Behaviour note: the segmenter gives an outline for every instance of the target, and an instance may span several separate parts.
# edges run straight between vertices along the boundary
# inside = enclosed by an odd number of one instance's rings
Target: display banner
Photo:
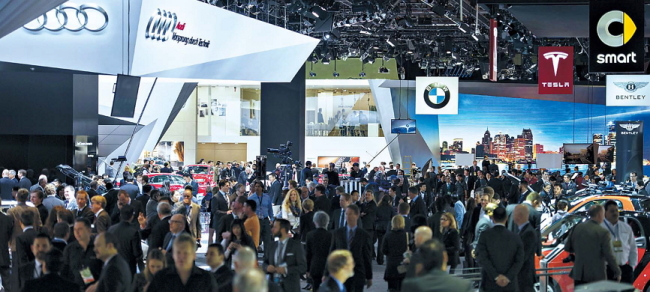
[[[538,47],[538,94],[573,94],[573,86],[574,74],[573,57],[574,49],[571,45],[570,47]]]
[[[589,45],[589,72],[644,72],[644,0],[591,0],[589,7]]]
[[[425,115],[454,115],[458,114],[458,87],[459,89],[458,77],[416,77],[416,104],[415,113]]]
[[[650,83],[650,75],[606,75],[606,106],[650,106],[650,86],[647,85]]]
[[[631,172],[636,172],[639,177],[643,176],[643,121],[616,121],[616,157],[617,181],[622,182],[627,178]]]
[[[490,19],[490,25],[489,38],[490,36],[489,45],[489,67],[490,65],[489,74],[489,80],[495,82],[498,80],[498,47],[497,49],[498,44],[497,40],[498,36],[498,23],[496,19]]]

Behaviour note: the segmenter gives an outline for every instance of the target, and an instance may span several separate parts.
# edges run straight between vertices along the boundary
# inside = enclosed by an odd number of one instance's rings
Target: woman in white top
[[[300,197],[298,191],[295,189],[290,189],[284,199],[281,210],[281,218],[288,220],[291,224],[293,230],[297,229],[299,227],[300,217],[302,209]]]

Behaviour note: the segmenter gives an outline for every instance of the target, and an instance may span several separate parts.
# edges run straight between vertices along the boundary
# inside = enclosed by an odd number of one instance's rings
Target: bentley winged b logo
[[[548,52],[543,55],[546,60],[551,59],[553,64],[554,71],[554,75],[557,76],[557,72],[559,64],[560,59],[567,59],[568,55],[567,53],[563,52]]]
[[[620,126],[628,131],[631,131],[641,126],[639,125],[641,124],[631,124],[627,123],[629,124],[620,124]]]
[[[639,89],[646,87],[650,82],[635,82],[631,81],[626,83],[624,82],[614,82],[614,84],[618,87],[622,88],[626,91],[631,93],[634,92]]]

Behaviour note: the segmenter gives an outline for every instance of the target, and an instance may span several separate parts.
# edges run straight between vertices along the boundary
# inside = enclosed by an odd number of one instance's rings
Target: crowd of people
[[[55,291],[302,291],[362,291],[373,285],[372,261],[386,266],[383,280],[387,282],[389,291],[472,291],[478,287],[486,291],[531,291],[536,282],[534,256],[541,255],[540,228],[542,207],[553,199],[557,202],[556,210],[567,209],[562,198],[576,192],[582,184],[574,180],[578,175],[512,170],[507,174],[484,165],[448,170],[430,168],[419,172],[414,168],[410,177],[405,176],[399,164],[382,164],[374,168],[356,163],[346,172],[360,183],[360,188],[347,193],[339,181],[340,170],[333,165],[319,173],[310,163],[284,186],[276,172],[268,174],[268,184],[256,177],[239,182],[239,174],[254,168],[253,164],[210,162],[215,168],[216,185],[203,200],[197,203],[197,183],[188,174],[184,189],[174,196],[165,183],[159,190],[149,184],[147,174],[125,172],[120,182],[107,176],[94,176],[88,186],[76,189],[41,176],[34,185],[25,177],[26,171],[4,170],[0,185],[0,196],[5,200],[4,182],[11,182],[11,198],[18,204],[0,215],[0,274],[5,291],[43,291],[43,286]],[[635,257],[613,258],[605,251],[604,260],[619,268],[608,273],[609,278],[629,280],[627,262],[636,263]],[[206,260],[210,270],[199,269],[195,263],[203,232],[208,232]],[[452,275],[479,267],[482,279],[476,285]],[[596,223],[612,228],[617,221],[604,222],[599,215],[602,209],[589,210]],[[574,243],[566,248],[576,254],[576,267],[586,260]],[[210,214],[205,231],[200,219],[202,211]],[[578,276],[573,277],[583,284],[599,278]],[[617,205],[604,207],[617,218]],[[567,212],[557,211],[553,220],[559,220]],[[610,239],[608,231],[598,235]]]

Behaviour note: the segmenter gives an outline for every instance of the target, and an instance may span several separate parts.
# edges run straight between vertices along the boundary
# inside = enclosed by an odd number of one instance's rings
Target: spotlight
[[[385,61],[389,61],[390,59],[391,58],[387,55],[385,55],[381,58]]]
[[[333,77],[338,77],[341,75],[337,72],[333,72]]]
[[[359,32],[362,34],[368,35],[372,35],[372,33],[370,31],[362,30]]]
[[[389,37],[387,40],[386,38],[386,42],[392,47],[396,47],[395,46],[393,42],[392,43]]]
[[[472,38],[476,41],[479,41],[479,39],[477,35],[476,34],[472,34]]]
[[[466,33],[469,29],[470,28],[468,24],[464,23],[460,23],[458,27],[461,32]]]
[[[363,78],[366,77],[366,73],[364,72],[360,72],[359,75],[359,77]]]
[[[388,74],[389,73],[389,69],[385,67],[383,67],[383,66],[379,68],[378,73],[384,74]]]
[[[330,59],[325,57],[322,59],[322,64],[327,65],[331,64],[330,63]]]
[[[316,73],[312,71],[311,70],[309,74],[310,76],[311,77],[316,77]]]

